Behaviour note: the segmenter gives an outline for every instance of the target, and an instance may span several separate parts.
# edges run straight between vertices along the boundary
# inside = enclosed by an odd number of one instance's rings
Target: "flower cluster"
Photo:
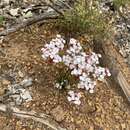
[[[43,55],[41,56],[45,59],[49,58],[53,60],[53,62],[57,63],[62,61],[62,59],[59,55],[59,51],[63,49],[64,48],[65,40],[60,36],[62,35],[57,35],[57,37],[56,38],[51,40],[49,44],[46,44],[44,48],[42,48]]]
[[[111,76],[111,75],[108,69],[106,68],[100,67],[96,67],[94,72],[96,73],[93,74],[94,78],[96,78],[101,81],[106,77],[104,76]]]
[[[98,80],[102,81],[105,77],[105,76],[109,76],[111,75],[108,69],[98,66],[99,64],[99,58],[101,58],[101,55],[96,53],[92,52],[88,55],[86,54],[81,45],[76,39],[72,38],[70,40],[68,44],[65,41],[60,35],[57,35],[56,39],[52,39],[48,45],[47,43],[43,49],[42,48],[43,53],[42,57],[45,59],[49,58],[53,60],[53,62],[57,63],[62,62],[71,70],[71,75],[77,76],[79,80],[78,87],[79,89],[83,89],[87,90],[91,93],[95,92],[94,91],[94,87],[96,86],[96,80]],[[79,99],[80,96],[75,95],[75,93],[71,91],[71,95],[69,92],[70,97],[69,95],[68,99],[69,101],[73,101],[76,104],[80,104]],[[59,55],[59,51],[64,49],[65,45],[69,46],[67,50],[65,51],[64,55]]]
[[[67,97],[68,101],[73,102],[75,104],[80,105],[81,104],[80,97],[81,99],[81,94],[79,93],[74,93],[74,91],[69,91],[68,94],[70,96]]]

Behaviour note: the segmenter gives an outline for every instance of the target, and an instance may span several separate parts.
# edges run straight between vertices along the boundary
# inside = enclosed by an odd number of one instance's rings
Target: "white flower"
[[[74,91],[71,90],[67,93],[70,95],[74,95]]]
[[[91,89],[90,88],[89,93],[94,93],[94,91],[95,90]]]
[[[53,62],[58,63],[58,62],[62,62],[62,58],[58,55],[55,55],[53,58]]]
[[[82,70],[80,69],[75,69],[71,71],[72,76],[73,75],[76,75],[77,76],[82,74]]]
[[[80,100],[76,100],[72,102],[75,104],[78,105],[82,104],[81,103],[81,101]]]
[[[111,73],[110,72],[106,67],[105,71],[107,76],[111,76]]]
[[[56,35],[57,38],[61,38],[61,35],[59,34]]]
[[[95,78],[99,78],[97,79],[102,81],[105,77],[106,76],[111,76],[111,75],[108,69],[106,69],[102,67],[95,67],[95,70],[93,75]]]
[[[74,91],[69,91],[68,94],[70,96],[67,97],[68,101],[73,103],[77,105],[80,105],[81,104],[80,97],[81,99],[81,94],[79,93],[74,93]]]
[[[101,55],[93,52],[88,55],[86,54],[81,45],[76,39],[72,38],[70,40],[68,45],[69,45],[68,49],[65,48],[65,50],[64,55],[59,55],[59,54],[63,49],[64,51],[65,43],[66,43],[64,39],[63,39],[61,35],[57,35],[56,38],[51,40],[49,44],[45,44],[45,46],[46,47],[42,48],[42,56],[45,60],[48,58],[53,59],[51,60],[55,63],[59,63],[62,62],[70,69],[72,75],[77,76],[75,77],[79,78],[78,88],[80,89],[84,89],[90,92],[90,93],[94,93],[94,87],[96,86],[96,82],[95,80],[97,79],[102,81],[106,76],[111,76],[111,74],[108,69],[104,68],[99,66],[99,58],[101,58]],[[68,96],[67,99],[75,104],[80,105],[81,103],[80,99],[81,97],[80,93],[74,93],[74,91],[70,91]],[[57,83],[56,87],[58,88],[60,87]]]
[[[56,38],[51,40],[49,44],[45,44],[45,46],[46,47],[42,48],[43,55],[41,56],[45,59],[50,58],[54,61],[53,62],[57,63],[62,61],[62,56],[61,58],[59,54],[58,54],[60,50],[63,50],[65,42],[65,40],[60,36],[62,35],[57,35],[57,37]]]
[[[73,38],[71,38],[69,43],[73,45],[77,43],[77,40]]]
[[[62,86],[58,83],[56,83],[55,86],[56,88],[61,89],[62,89]]]
[[[85,78],[82,74],[80,77],[79,75],[79,79],[82,81],[85,81],[86,80],[86,76]]]

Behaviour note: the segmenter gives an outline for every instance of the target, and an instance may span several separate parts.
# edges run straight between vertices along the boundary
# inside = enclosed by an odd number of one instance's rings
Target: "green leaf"
[[[2,24],[4,20],[4,18],[1,14],[0,16],[0,24]]]

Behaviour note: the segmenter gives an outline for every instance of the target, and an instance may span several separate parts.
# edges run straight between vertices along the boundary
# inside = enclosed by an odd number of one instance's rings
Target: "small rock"
[[[94,128],[94,130],[104,130],[101,126],[95,125]]]
[[[32,78],[27,78],[29,79],[24,79],[21,83],[22,86],[27,87],[32,85],[32,80],[33,82]]]
[[[69,124],[68,127],[69,130],[75,130],[75,125],[73,124]]]
[[[10,81],[5,79],[3,79],[2,82],[3,85],[9,85],[10,83]]]
[[[9,4],[10,0],[3,0],[4,3]]]
[[[92,126],[90,126],[89,130],[94,130],[94,127]]]
[[[32,98],[29,92],[30,91],[25,90],[23,94],[22,92],[21,95],[22,99],[26,101],[27,102],[32,100]]]
[[[4,37],[5,36],[1,36],[0,39],[0,43],[3,43]]]
[[[29,18],[33,16],[32,12],[30,11],[29,11],[25,14],[23,14],[24,18]]]
[[[3,86],[2,82],[0,82],[0,96],[2,96],[5,92],[5,90]]]
[[[65,117],[66,112],[65,112],[61,106],[60,105],[58,106],[57,107],[53,109],[51,113],[55,120],[59,122],[63,121]]]
[[[17,16],[18,14],[18,12],[19,8],[15,8],[17,9],[10,9],[10,14],[13,16]]]
[[[20,71],[19,70],[18,74],[22,79],[24,76],[24,74]]]
[[[123,57],[126,57],[127,55],[125,51],[124,49],[123,51],[122,47],[119,51]]]
[[[122,130],[126,129],[126,124],[123,123],[121,124]]]
[[[5,90],[4,89],[0,87],[0,96],[2,96],[5,92]]]
[[[36,130],[42,130],[40,128],[36,128]]]

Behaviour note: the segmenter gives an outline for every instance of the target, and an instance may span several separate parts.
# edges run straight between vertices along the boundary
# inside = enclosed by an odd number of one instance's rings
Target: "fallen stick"
[[[103,43],[95,42],[95,50],[97,53],[101,53],[103,58],[103,62],[102,60],[103,65],[107,66],[109,68],[112,75],[112,83],[116,83],[119,87],[120,86],[127,98],[130,103],[130,69],[128,65],[124,60],[124,59],[120,54],[117,49],[112,42],[108,41],[105,43]]]
[[[9,34],[17,31],[21,29],[22,28],[24,28],[28,26],[38,22],[40,21],[52,19],[56,19],[60,17],[59,16],[65,17],[64,16],[62,11],[64,10],[65,12],[66,8],[62,8],[65,6],[66,7],[69,9],[73,9],[71,8],[73,7],[69,6],[69,3],[65,3],[62,1],[59,2],[62,4],[57,6],[62,7],[61,9],[58,9],[56,6],[57,4],[51,0],[49,0],[51,4],[49,4],[46,2],[41,0],[40,2],[53,9],[55,11],[50,12],[46,12],[38,16],[34,16],[33,18],[30,18],[25,21],[23,21],[23,22],[13,26],[13,27],[6,29],[1,32],[0,31],[0,36],[5,36]]]
[[[64,16],[62,12],[59,10],[53,5],[52,5],[47,2],[43,1],[40,2],[47,6],[51,8],[60,15],[63,16]],[[49,1],[52,3],[54,2]]]
[[[29,112],[25,111],[22,111],[15,107],[8,108],[6,105],[2,104],[0,104],[0,111],[5,112],[9,113],[8,112],[8,109],[10,109],[11,113],[11,115],[13,115],[17,117],[18,118],[22,118],[34,120],[34,121],[39,122],[43,124],[48,126],[54,130],[67,130],[64,128],[60,127],[58,123],[55,121],[48,115],[34,112],[34,111]]]
[[[38,15],[40,16],[35,16],[32,18],[27,19],[27,20],[22,22],[22,23],[16,25],[8,29],[6,29],[1,32],[0,31],[0,36],[5,36],[9,34],[17,31],[21,29],[22,28],[24,28],[37,22],[44,20],[53,19],[57,19],[59,15],[57,13],[53,12],[47,12],[49,13]]]

